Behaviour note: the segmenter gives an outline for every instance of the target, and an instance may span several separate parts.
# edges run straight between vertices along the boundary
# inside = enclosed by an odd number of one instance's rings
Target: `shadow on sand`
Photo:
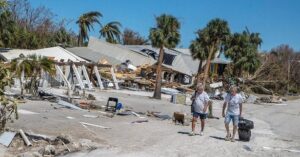
[[[225,142],[225,138],[223,137],[213,136],[209,136],[212,138],[220,140],[224,140]]]
[[[213,136],[209,136],[212,138],[225,141],[225,138],[223,137]],[[238,139],[235,138],[235,141],[244,142],[248,142],[246,141],[242,141]]]
[[[191,132],[183,131],[178,131],[177,133],[186,135],[191,136],[190,133]],[[195,133],[195,135],[201,135],[199,133]]]

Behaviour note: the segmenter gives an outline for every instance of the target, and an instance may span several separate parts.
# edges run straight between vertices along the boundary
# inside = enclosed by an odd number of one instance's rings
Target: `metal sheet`
[[[8,147],[12,141],[16,134],[16,132],[3,132],[0,136],[0,143],[5,146]]]

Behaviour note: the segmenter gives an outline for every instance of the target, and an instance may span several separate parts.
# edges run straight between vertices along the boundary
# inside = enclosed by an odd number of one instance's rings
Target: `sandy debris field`
[[[94,94],[99,103],[105,105],[108,97],[117,97],[124,107],[138,113],[139,116],[133,115],[116,115],[112,118],[104,115],[102,111],[95,110],[85,111],[68,109],[56,103],[45,101],[33,101],[27,100],[26,103],[19,104],[19,119],[7,127],[17,130],[22,129],[26,132],[30,132],[38,134],[46,135],[50,137],[65,136],[69,137],[70,143],[64,144],[58,143],[54,149],[66,151],[55,155],[73,157],[116,156],[176,156],[180,157],[191,156],[291,156],[300,156],[300,137],[299,133],[300,129],[299,121],[300,119],[299,100],[289,101],[279,105],[274,104],[268,105],[244,104],[244,117],[253,121],[255,126],[252,132],[251,140],[247,142],[238,141],[238,136],[236,136],[237,141],[233,143],[224,140],[225,135],[224,120],[221,116],[222,101],[213,100],[213,114],[221,119],[207,119],[207,124],[204,132],[204,136],[188,136],[191,129],[191,125],[187,126],[176,124],[170,119],[163,120],[159,118],[142,114],[148,112],[160,112],[160,114],[172,117],[174,112],[178,112],[187,113],[190,117],[190,106],[170,103],[167,96],[163,97],[163,100],[157,100],[149,98],[147,94],[139,94],[122,92],[110,91],[101,92],[97,91]],[[49,143],[40,141],[33,141],[33,146],[29,148],[23,144],[21,139],[21,144],[13,142],[10,147],[0,146],[0,156],[30,156],[39,155]],[[195,130],[200,130],[198,122]],[[20,141],[17,136],[15,141]]]

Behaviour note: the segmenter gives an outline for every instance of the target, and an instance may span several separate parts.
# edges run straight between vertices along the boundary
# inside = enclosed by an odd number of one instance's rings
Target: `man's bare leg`
[[[196,123],[197,119],[196,117],[193,117],[192,122],[192,133],[194,133]]]
[[[237,126],[235,125],[233,125],[233,133],[232,140],[234,143],[235,135],[237,130]]]
[[[204,130],[205,124],[205,119],[201,119],[201,132],[205,131]]]
[[[201,127],[200,136],[203,136],[203,133],[205,125],[205,119],[200,119],[201,123]]]
[[[224,140],[229,140],[230,137],[229,124],[225,124],[226,132],[227,132],[226,139]]]

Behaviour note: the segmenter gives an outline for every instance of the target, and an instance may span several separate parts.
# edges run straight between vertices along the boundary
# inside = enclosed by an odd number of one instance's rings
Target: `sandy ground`
[[[22,128],[25,131],[32,131],[36,133],[56,136],[60,134],[70,134],[75,140],[88,139],[100,144],[98,149],[88,152],[79,152],[66,155],[69,157],[82,157],[115,156],[135,156],[139,157],[144,156],[176,156],[180,157],[191,156],[283,156],[300,156],[300,137],[299,133],[300,129],[299,121],[300,119],[299,100],[293,100],[280,105],[264,105],[244,104],[244,117],[254,121],[255,127],[252,131],[251,142],[246,142],[236,141],[235,143],[224,141],[225,132],[223,118],[217,119],[208,119],[204,134],[204,136],[189,136],[190,126],[175,125],[171,120],[161,120],[151,117],[146,117],[150,122],[140,123],[130,123],[141,119],[133,115],[125,116],[116,116],[112,118],[104,117],[97,111],[81,111],[64,108],[54,103],[42,101],[27,101],[27,103],[19,105],[19,109],[35,112],[40,114],[20,114],[20,119],[14,123],[9,125],[9,127],[18,129]],[[101,92],[97,91],[95,95],[98,100],[105,105],[107,98],[111,96],[118,97],[124,106],[132,108],[135,112],[157,111],[172,116],[174,111],[184,112],[189,114],[190,106],[169,103],[167,96],[162,100],[155,100],[148,97],[144,93],[137,95],[134,93],[127,94],[116,91],[109,91]],[[214,101],[214,106],[213,110],[215,116],[221,116],[222,101]],[[85,128],[78,122],[85,122],[109,127],[112,129],[104,129],[92,127]],[[0,148],[0,156],[5,156],[9,154],[2,145]],[[87,118],[82,115],[99,115],[99,118]],[[72,117],[75,119],[69,119],[65,117]],[[197,130],[199,130],[199,124],[197,124]]]

